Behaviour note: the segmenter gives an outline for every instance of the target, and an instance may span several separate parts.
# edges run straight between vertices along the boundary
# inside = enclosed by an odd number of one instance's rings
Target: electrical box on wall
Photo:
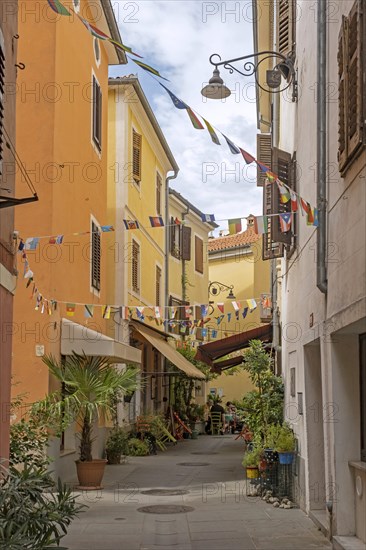
[[[41,357],[44,356],[45,348],[44,350],[44,345],[36,345],[35,348],[35,353],[37,357]]]

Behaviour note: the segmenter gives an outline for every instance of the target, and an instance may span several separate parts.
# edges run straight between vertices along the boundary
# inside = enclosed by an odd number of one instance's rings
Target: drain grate
[[[160,496],[173,496],[184,495],[188,494],[188,491],[184,490],[174,489],[152,489],[150,490],[140,491],[140,493],[145,495]]]
[[[177,514],[190,512],[195,510],[193,507],[181,505],[150,505],[152,506],[147,506],[137,509],[137,511],[142,513],[159,514]]]
[[[123,517],[117,517],[113,519],[116,519],[114,520],[121,521],[127,519]]]
[[[212,455],[216,455],[220,453],[216,452],[202,452],[196,451],[198,452],[191,452],[191,454],[198,455],[207,455],[205,456],[210,455],[210,456]]]
[[[179,463],[176,465],[183,466],[193,466],[191,467],[198,466],[207,466],[211,464],[204,462],[185,462],[183,463]]]

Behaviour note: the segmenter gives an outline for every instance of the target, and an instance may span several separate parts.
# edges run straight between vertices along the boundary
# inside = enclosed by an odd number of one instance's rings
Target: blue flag
[[[240,154],[241,152],[239,148],[228,138],[223,134],[224,137],[229,147],[232,154]]]
[[[175,107],[179,109],[187,109],[188,107],[188,105],[178,98],[167,88],[161,83],[160,84],[168,93]]]

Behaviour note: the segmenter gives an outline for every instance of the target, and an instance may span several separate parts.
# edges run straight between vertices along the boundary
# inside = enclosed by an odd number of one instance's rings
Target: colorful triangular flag
[[[136,220],[123,219],[124,224],[126,229],[128,230],[139,229],[139,222]]]
[[[247,164],[250,164],[255,161],[255,158],[247,152],[239,147],[241,153],[244,159]]]
[[[250,312],[254,311],[257,307],[257,303],[256,303],[255,299],[248,299],[247,301],[246,299]]]
[[[240,154],[241,152],[241,150],[228,138],[223,134],[222,134],[226,141],[232,154]]]
[[[84,306],[84,316],[87,318],[92,318],[94,313],[94,305],[90,305],[86,304]]]
[[[215,131],[211,125],[207,120],[203,118],[205,124],[212,140],[215,144],[220,145],[221,145],[218,137]]]
[[[298,200],[297,195],[294,191],[290,189],[291,204],[291,208],[292,212],[297,212],[298,210]]]
[[[65,16],[71,16],[71,14],[63,5],[60,1],[61,0],[47,0],[49,5],[50,6],[52,10],[58,14]]]
[[[201,214],[201,218],[203,222],[208,222],[208,223],[216,221],[215,220],[215,215],[213,214]]]
[[[235,311],[239,311],[239,310],[241,306],[240,302],[236,301],[232,301],[232,305]]]
[[[74,303],[66,303],[66,315],[71,317],[74,316],[75,312],[76,304]]]
[[[291,227],[292,217],[292,213],[290,212],[286,212],[288,213],[283,213],[279,214],[281,232],[286,232],[290,231]]]
[[[140,61],[134,59],[128,58],[130,59],[136,64],[140,67],[146,71],[167,81],[169,81],[169,80],[162,76],[159,72],[159,71],[148,65]]]
[[[200,129],[198,130],[204,129],[204,127],[198,118],[190,107],[187,107],[187,113],[195,129]]]
[[[258,216],[254,217],[254,230],[256,234],[264,234],[268,232],[268,220],[267,216]]]
[[[105,319],[109,319],[110,317],[111,311],[111,307],[108,305],[106,305],[102,307],[102,317]]]
[[[164,226],[164,222],[162,217],[160,216],[149,216],[151,227],[162,227]]]
[[[217,303],[217,305],[216,303],[217,307],[221,313],[224,313],[224,303]]]
[[[242,231],[242,228],[241,219],[230,219],[228,220],[229,234],[231,235],[236,234]]]

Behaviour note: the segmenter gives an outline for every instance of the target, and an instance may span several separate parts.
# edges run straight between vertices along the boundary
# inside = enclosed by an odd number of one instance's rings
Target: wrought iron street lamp
[[[208,84],[201,90],[201,94],[205,97],[211,99],[223,99],[229,96],[231,92],[225,85],[220,75],[219,66],[224,66],[232,75],[234,71],[244,76],[249,76],[254,75],[256,83],[261,90],[268,92],[279,93],[284,91],[292,85],[292,99],[294,102],[297,98],[297,85],[296,74],[294,66],[294,57],[292,54],[285,56],[278,52],[268,50],[240,57],[222,61],[220,55],[216,54],[212,54],[209,59],[210,62],[214,67],[213,75]],[[270,59],[275,59],[280,61],[271,69],[266,71],[266,80],[267,88],[263,87],[258,80],[258,70],[261,64]],[[232,64],[241,61],[245,61],[242,70],[240,70]],[[252,57],[253,61],[246,61]],[[285,80],[285,84],[281,86],[283,80]]]
[[[234,285],[226,285],[220,282],[216,281],[212,282],[210,282],[208,288],[209,294],[213,295],[211,296],[216,296],[225,290],[229,290],[229,295],[228,293],[227,299],[235,300],[236,298],[233,292]]]

